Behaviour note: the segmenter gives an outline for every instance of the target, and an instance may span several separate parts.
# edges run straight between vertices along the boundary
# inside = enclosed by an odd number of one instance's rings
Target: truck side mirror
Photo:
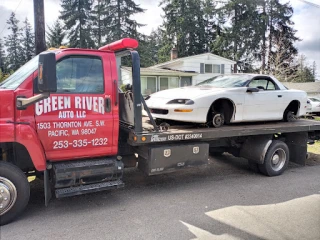
[[[51,52],[44,52],[39,55],[38,72],[38,88],[39,92],[43,93],[47,93],[56,92],[57,90],[56,66],[56,64],[55,53]]]
[[[23,110],[27,109],[28,106],[47,98],[51,95],[49,94],[57,91],[56,66],[56,62],[55,55],[53,52],[44,52],[39,55],[38,72],[38,90],[42,93],[28,98],[26,98],[23,96],[17,96],[16,106],[18,110]]]

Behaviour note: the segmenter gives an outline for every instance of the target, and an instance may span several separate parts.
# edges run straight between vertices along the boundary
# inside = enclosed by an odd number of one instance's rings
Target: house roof
[[[320,93],[320,82],[313,82],[297,83],[287,82],[283,82],[283,83],[287,88],[291,89],[295,89],[302,90],[308,93]]]
[[[206,55],[212,56],[219,59],[229,62],[231,63],[229,64],[236,64],[236,62],[232,60],[210,53],[202,53],[204,54],[200,54],[186,57],[174,59],[174,60],[169,61],[162,63],[149,67],[150,68],[158,68],[175,63],[183,61],[187,59],[190,59],[195,57],[204,56],[208,56]]]
[[[194,76],[198,74],[199,73],[193,72],[187,72],[171,70],[164,69],[158,68],[140,68],[140,74],[146,76]],[[133,68],[129,67],[121,66],[121,69],[123,69],[129,72],[131,72]]]

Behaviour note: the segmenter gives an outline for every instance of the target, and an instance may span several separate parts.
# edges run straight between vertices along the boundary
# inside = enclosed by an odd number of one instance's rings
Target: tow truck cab
[[[268,176],[274,176],[282,174],[290,160],[303,165],[307,150],[307,143],[320,138],[320,124],[313,121],[298,121],[294,123],[271,123],[267,124],[230,126],[220,129],[183,126],[172,127],[168,130],[166,125],[157,126],[141,95],[140,76],[140,57],[134,49],[138,47],[138,42],[133,39],[123,39],[95,50],[85,49],[58,49],[44,52],[35,57],[0,84],[0,225],[7,224],[21,213],[29,201],[30,189],[27,176],[35,175],[43,180],[46,206],[53,194],[58,198],[123,187],[122,177],[125,167],[138,167],[148,175],[153,175],[171,172],[188,167],[208,164],[208,155],[228,152],[248,159],[251,166]],[[124,93],[119,92],[118,84],[120,60],[124,56],[132,56],[132,86]],[[142,117],[142,106],[146,111],[150,120],[144,121]]]

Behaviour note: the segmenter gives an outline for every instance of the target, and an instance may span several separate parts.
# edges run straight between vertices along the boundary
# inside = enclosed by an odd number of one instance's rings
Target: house
[[[171,88],[175,88],[180,87],[192,85],[192,78],[198,74],[194,72],[189,72],[170,70],[158,68],[140,68],[141,82],[141,92],[143,96],[147,96],[155,92]],[[121,78],[122,84],[132,83],[132,71],[131,67],[125,67],[121,66]]]
[[[195,72],[198,74],[192,77],[192,85],[194,85],[212,77],[223,74],[233,73],[235,68],[236,62],[220,56],[210,53],[206,53],[182,58],[178,58],[177,51],[174,47],[171,51],[171,61],[165,62],[148,68],[155,69],[166,69],[180,71],[190,71]]]
[[[283,83],[287,88],[292,89],[302,90],[306,92],[307,92],[308,96],[311,97],[316,97],[320,98],[320,82],[311,82],[297,83],[287,82],[283,82]]]
[[[171,52],[171,61],[166,62],[149,67],[140,69],[141,81],[141,87],[142,95],[145,96],[155,92],[171,88],[184,87],[182,86],[194,85],[208,79],[218,75],[231,73],[234,71],[236,62],[211,53],[206,53],[182,58],[178,58],[177,51],[174,47]],[[132,82],[132,71],[130,67],[121,66],[120,73],[121,84],[127,84]]]

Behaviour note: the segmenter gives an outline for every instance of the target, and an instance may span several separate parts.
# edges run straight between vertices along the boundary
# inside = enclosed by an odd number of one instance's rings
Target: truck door
[[[113,134],[114,124],[111,103],[112,87],[112,83],[109,57],[107,53],[103,54],[98,52],[94,52],[86,55],[69,55],[73,53],[69,51],[63,53],[61,58],[57,62],[57,92],[50,95],[50,97],[39,102],[35,106],[35,111],[36,127],[48,160],[61,160],[75,158],[79,158],[112,155],[114,150],[113,145]]]

